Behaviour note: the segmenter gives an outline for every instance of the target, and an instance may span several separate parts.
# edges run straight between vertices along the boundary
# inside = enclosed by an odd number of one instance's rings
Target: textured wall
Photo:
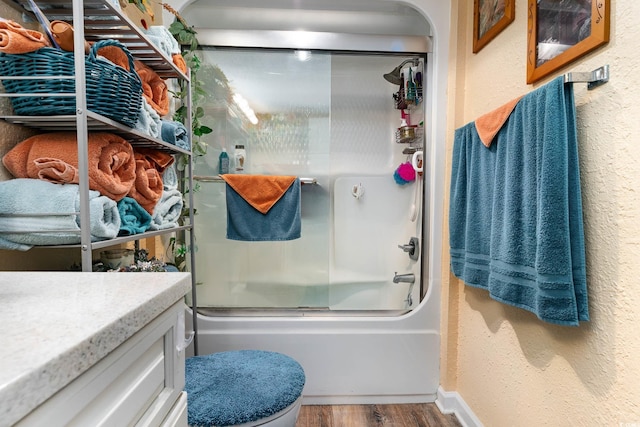
[[[636,0],[612,0],[611,43],[533,86],[525,84],[526,62],[527,0],[516,0],[516,21],[476,55],[471,53],[473,0],[458,0],[458,15],[452,17],[458,36],[457,71],[449,77],[452,82],[451,100],[457,104],[448,139],[449,171],[453,129],[565,72],[591,70],[605,64],[611,67],[611,82],[589,92],[584,84],[575,85],[577,107],[591,321],[577,328],[556,326],[542,322],[526,311],[501,304],[489,298],[485,291],[467,287],[447,275],[449,300],[444,302],[449,322],[446,348],[456,348],[442,354],[446,359],[442,383],[446,389],[458,391],[486,426],[599,426],[640,425],[640,335],[637,328],[640,315],[640,190],[640,120],[639,27],[640,3]]]

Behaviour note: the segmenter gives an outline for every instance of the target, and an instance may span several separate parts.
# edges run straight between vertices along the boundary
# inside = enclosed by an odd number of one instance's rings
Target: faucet
[[[396,271],[393,279],[393,283],[409,283],[413,284],[415,281],[415,277],[413,273],[402,274],[398,275]]]

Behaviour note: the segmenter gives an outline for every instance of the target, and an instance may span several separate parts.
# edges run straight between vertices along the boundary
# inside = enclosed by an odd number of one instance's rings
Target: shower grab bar
[[[609,81],[609,66],[608,64],[594,70],[590,72],[569,72],[564,75],[564,83],[588,83],[587,87],[589,91]]]
[[[195,175],[193,178],[194,181],[205,182],[225,182],[220,176],[209,176]],[[306,185],[318,185],[317,180],[314,178],[304,177],[300,177],[299,180],[301,184]]]

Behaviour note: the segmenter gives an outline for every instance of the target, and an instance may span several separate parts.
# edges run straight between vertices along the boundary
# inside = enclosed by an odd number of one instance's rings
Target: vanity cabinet
[[[184,304],[180,301],[117,348],[106,357],[59,392],[18,423],[15,427],[58,426],[125,426],[129,425],[146,426],[186,426],[186,395],[183,391],[185,378],[184,369],[184,348],[180,339],[184,337],[184,321],[182,330],[178,331],[179,317],[184,317]]]
[[[183,298],[190,288],[189,273],[22,273],[0,273],[0,293],[5,309],[0,317],[7,328],[7,343],[0,351],[3,362],[0,373],[0,426],[32,427],[51,426],[187,426],[185,383],[185,350],[191,341],[185,337],[185,306]],[[26,303],[37,309],[41,315],[19,320],[14,314]]]

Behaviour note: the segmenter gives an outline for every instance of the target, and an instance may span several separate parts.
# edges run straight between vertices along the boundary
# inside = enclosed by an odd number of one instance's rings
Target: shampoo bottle
[[[230,160],[225,148],[222,148],[222,150],[219,156],[219,174],[228,174],[229,172],[229,160]]]
[[[244,147],[244,145],[237,145],[235,146],[234,157],[234,162],[235,172],[238,173],[242,173],[244,170],[245,163],[246,157],[246,153]]]

